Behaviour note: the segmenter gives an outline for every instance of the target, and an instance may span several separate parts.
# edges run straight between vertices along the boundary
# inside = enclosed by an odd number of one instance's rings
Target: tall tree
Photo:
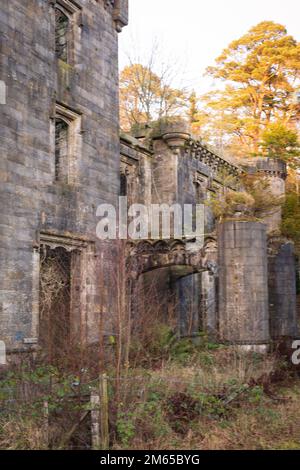
[[[210,135],[215,135],[223,145],[233,149],[235,153],[245,156],[260,154],[262,137],[267,128],[274,122],[279,122],[288,129],[295,129],[300,115],[300,107],[294,98],[300,80],[300,45],[292,36],[288,35],[284,26],[269,21],[265,21],[250,29],[248,33],[231,43],[216,60],[216,65],[207,69],[208,74],[215,79],[220,80],[223,84],[220,90],[209,93],[202,97],[202,106],[211,121],[206,120],[206,128]],[[203,120],[203,112],[198,117]]]
[[[166,53],[160,41],[154,39],[152,44],[150,50],[141,54],[136,40],[128,55],[128,65],[121,71],[120,78],[120,110],[121,126],[123,130],[129,130],[135,124],[147,123],[154,120],[171,117],[180,114],[186,114],[186,110],[188,106],[188,94],[185,88],[179,83],[183,82],[183,75],[184,67],[179,60]]]
[[[154,72],[149,65],[147,66],[138,63],[132,64],[124,68],[120,75],[120,108],[121,128],[128,131],[133,125],[150,122],[154,120],[170,117],[180,113],[186,106],[186,95],[185,91],[174,88],[170,85],[165,74],[159,75]]]
[[[187,114],[191,125],[197,122],[198,111],[198,107],[197,96],[195,91],[194,91],[190,94],[189,99],[189,106]]]
[[[272,158],[279,158],[286,161],[289,165],[290,168],[300,168],[300,146],[297,132],[289,128],[280,122],[274,122],[269,124],[263,132],[261,142],[260,141],[262,155]]]

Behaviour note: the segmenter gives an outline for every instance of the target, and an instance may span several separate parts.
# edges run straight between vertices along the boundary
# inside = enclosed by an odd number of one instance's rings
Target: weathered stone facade
[[[159,287],[163,306],[171,285],[173,294],[171,302],[175,305],[179,334],[192,336],[201,330],[223,342],[241,345],[246,350],[250,348],[262,352],[268,349],[270,342],[285,337],[296,337],[298,333],[296,316],[295,261],[292,243],[280,237],[274,238],[274,233],[280,229],[281,215],[280,208],[265,218],[264,223],[239,221],[225,222],[218,226],[210,208],[205,206],[205,242],[203,247],[197,247],[197,239],[182,241],[181,257],[172,253],[172,246],[163,247],[161,243],[142,242],[131,252],[134,259],[141,259],[141,266],[135,271],[140,275],[145,272],[164,268],[164,281],[160,279]],[[131,202],[166,204],[187,204],[204,203],[222,189],[222,172],[237,177],[243,172],[262,173],[270,182],[270,187],[275,196],[282,196],[285,192],[286,166],[282,161],[253,159],[250,165],[237,166],[225,160],[200,142],[194,141],[183,123],[170,123],[138,131],[135,138],[123,136],[121,140],[121,172],[127,176],[127,195]],[[187,257],[187,253],[192,253],[192,260]],[[170,251],[169,259],[164,250]]]
[[[3,0],[0,6],[1,36],[1,78],[6,84],[7,92],[6,105],[1,105],[1,194],[0,205],[1,217],[0,240],[0,298],[1,338],[6,342],[8,350],[28,350],[39,340],[39,262],[41,246],[62,247],[69,251],[82,253],[76,268],[77,281],[70,288],[75,293],[73,313],[77,316],[72,323],[83,338],[93,340],[95,335],[95,321],[99,311],[99,290],[98,275],[100,247],[95,235],[95,214],[97,206],[105,201],[116,205],[119,191],[119,165],[118,78],[118,31],[126,22],[126,1],[86,0]],[[55,123],[59,118],[68,124],[69,146],[66,161],[66,178],[56,178],[55,143]],[[57,10],[68,18],[68,58],[66,62],[56,57],[55,43]]]
[[[154,129],[144,129],[133,136],[119,135],[118,102],[118,33],[127,22],[128,0],[2,0],[0,7],[1,37],[1,80],[6,83],[7,91],[6,105],[1,105],[0,214],[0,339],[5,341],[8,351],[34,351],[39,347],[52,320],[49,311],[41,315],[41,292],[50,268],[59,270],[67,301],[55,299],[56,309],[68,326],[68,340],[90,344],[99,341],[99,320],[101,316],[107,334],[113,334],[113,318],[117,313],[118,304],[115,293],[121,282],[127,287],[126,308],[132,311],[132,319],[139,315],[140,304],[151,301],[148,288],[152,275],[157,301],[156,311],[165,319],[171,310],[180,336],[193,336],[201,330],[223,341],[252,346],[269,343],[272,338],[296,335],[295,317],[294,260],[291,246],[282,242],[275,255],[271,249],[268,277],[267,226],[253,222],[234,222],[217,229],[211,209],[206,210],[204,247],[196,239],[168,240],[146,240],[127,243],[127,272],[121,271],[120,246],[114,241],[102,242],[96,238],[97,208],[102,202],[118,207],[118,195],[127,195],[129,204],[188,204],[203,203],[222,188],[222,170],[237,177],[244,169],[225,160],[200,142],[193,140],[182,124],[162,124]],[[258,162],[255,171],[262,171],[270,177],[277,193],[284,192],[285,165],[274,161]],[[267,222],[270,231],[277,227],[281,217],[278,213]],[[241,326],[241,330],[227,329],[233,319]],[[136,295],[146,295],[142,302],[136,302]],[[291,287],[284,289],[280,286],[285,282]],[[269,249],[275,244],[269,239]],[[63,267],[58,255],[64,259]]]

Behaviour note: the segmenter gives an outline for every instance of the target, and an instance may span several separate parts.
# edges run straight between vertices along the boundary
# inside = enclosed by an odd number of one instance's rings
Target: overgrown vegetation
[[[156,358],[156,368],[144,361],[144,366],[130,367],[127,374],[121,375],[122,388],[116,404],[115,367],[109,367],[110,429],[110,447],[115,449],[300,449],[299,416],[299,377],[276,353],[265,355],[243,352],[236,347],[227,347],[215,344],[201,334],[195,339],[178,339],[166,325],[157,325],[150,351]],[[8,373],[2,378],[0,394],[2,403],[0,417],[0,447],[6,449],[86,448],[90,446],[89,423],[83,421],[69,441],[64,441],[72,423],[76,423],[89,407],[88,399],[84,399],[94,383],[70,374],[63,374],[54,367],[29,368],[24,366]],[[49,405],[50,425],[48,429],[44,427],[43,405],[46,399]],[[52,391],[49,396],[49,383]]]
[[[238,348],[221,346],[209,341],[205,336],[200,334],[198,339],[175,339],[172,331],[161,324],[154,339],[156,357],[160,359],[156,368],[142,367],[130,369],[128,376],[123,379],[121,401],[112,426],[112,444],[114,449],[189,449],[266,448],[291,448],[300,447],[300,435],[295,431],[291,438],[288,427],[298,422],[295,415],[288,425],[284,414],[296,409],[299,398],[297,391],[298,378],[275,353],[265,356],[253,353],[244,353]],[[255,429],[255,434],[250,434],[246,424],[247,419]],[[242,429],[237,441],[235,438],[240,424]]]
[[[285,202],[283,206],[283,216],[282,227],[281,227],[283,234],[287,236],[293,240],[299,248],[300,242],[300,198],[296,191],[291,191],[287,193]]]
[[[218,220],[221,221],[235,217],[239,218],[239,220],[261,220],[265,217],[277,211],[283,204],[285,198],[274,195],[270,185],[270,180],[262,175],[256,174],[252,175],[248,174],[240,175],[238,186],[236,183],[236,190],[225,184],[222,191],[215,195],[208,203]]]
[[[78,434],[75,433],[77,425],[90,407],[89,399],[91,388],[95,386],[95,381],[90,380],[88,370],[81,370],[80,375],[75,375],[69,372],[64,372],[55,366],[34,364],[25,360],[21,366],[15,366],[1,376],[0,385],[0,449],[38,449],[74,447],[83,448],[90,447],[90,433],[86,430],[90,427],[88,422],[84,422]],[[65,440],[70,430],[75,424],[75,429],[69,439]]]

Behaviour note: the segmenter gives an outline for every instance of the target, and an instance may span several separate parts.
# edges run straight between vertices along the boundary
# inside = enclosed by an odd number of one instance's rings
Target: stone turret
[[[270,187],[273,194],[278,197],[284,197],[285,193],[285,182],[287,175],[287,167],[285,162],[281,160],[277,159],[265,158],[255,158],[250,160],[244,168],[250,174],[254,174],[256,173],[265,175],[269,179],[270,183]],[[267,225],[267,229],[269,233],[280,230],[280,228],[282,217],[282,211],[280,207],[274,212],[263,220]]]

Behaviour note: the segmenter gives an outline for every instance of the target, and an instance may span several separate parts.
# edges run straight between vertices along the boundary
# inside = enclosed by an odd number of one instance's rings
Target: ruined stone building
[[[105,334],[113,334],[113,319],[119,307],[117,292],[124,293],[125,308],[133,322],[142,315],[141,310],[151,307],[153,313],[165,320],[172,317],[176,329],[182,336],[192,336],[202,330],[223,341],[266,350],[272,339],[297,336],[295,274],[295,262],[292,243],[272,234],[279,223],[278,214],[267,219],[266,223],[229,221],[217,226],[211,213],[207,209],[204,246],[199,246],[196,239],[144,240],[127,242],[124,253],[127,262],[121,263],[118,241],[100,241],[96,235],[97,207],[104,203],[118,206],[119,195],[127,196],[129,203],[186,204],[203,202],[223,186],[218,176],[222,170],[237,177],[242,170],[193,139],[186,130],[173,124],[163,126],[150,133],[145,129],[133,136],[119,135],[118,104],[118,34],[128,21],[128,0],[2,0],[0,6],[1,63],[0,80],[6,84],[6,105],[1,105],[0,218],[0,338],[10,353],[36,351],[51,346],[52,353],[71,343],[95,344],[99,339],[99,320],[103,321]],[[277,192],[284,192],[286,169],[283,162],[267,160],[252,164],[270,178]]]
[[[296,305],[296,274],[294,248],[292,243],[280,236],[281,209],[264,218],[264,222],[231,220],[218,225],[208,205],[205,211],[205,235],[204,246],[198,247],[196,238],[177,241],[147,240],[133,243],[130,254],[136,262],[136,285],[140,284],[139,297],[143,299],[141,292],[147,293],[147,284],[151,286],[149,297],[153,300],[153,284],[160,303],[154,308],[161,311],[161,316],[166,315],[171,302],[176,313],[177,326],[181,335],[192,336],[201,330],[222,341],[261,351],[267,350],[271,341],[286,337],[293,338],[298,335]],[[267,177],[274,194],[280,195],[285,193],[286,165],[281,160],[253,159],[251,165],[243,168],[225,160],[200,142],[193,140],[181,123],[168,123],[153,131],[141,130],[134,137],[122,136],[121,141],[121,180],[125,180],[129,199],[147,204],[152,203],[180,204],[203,203],[222,190],[222,172],[237,177],[243,172],[258,173]],[[137,310],[141,315],[142,305]]]

